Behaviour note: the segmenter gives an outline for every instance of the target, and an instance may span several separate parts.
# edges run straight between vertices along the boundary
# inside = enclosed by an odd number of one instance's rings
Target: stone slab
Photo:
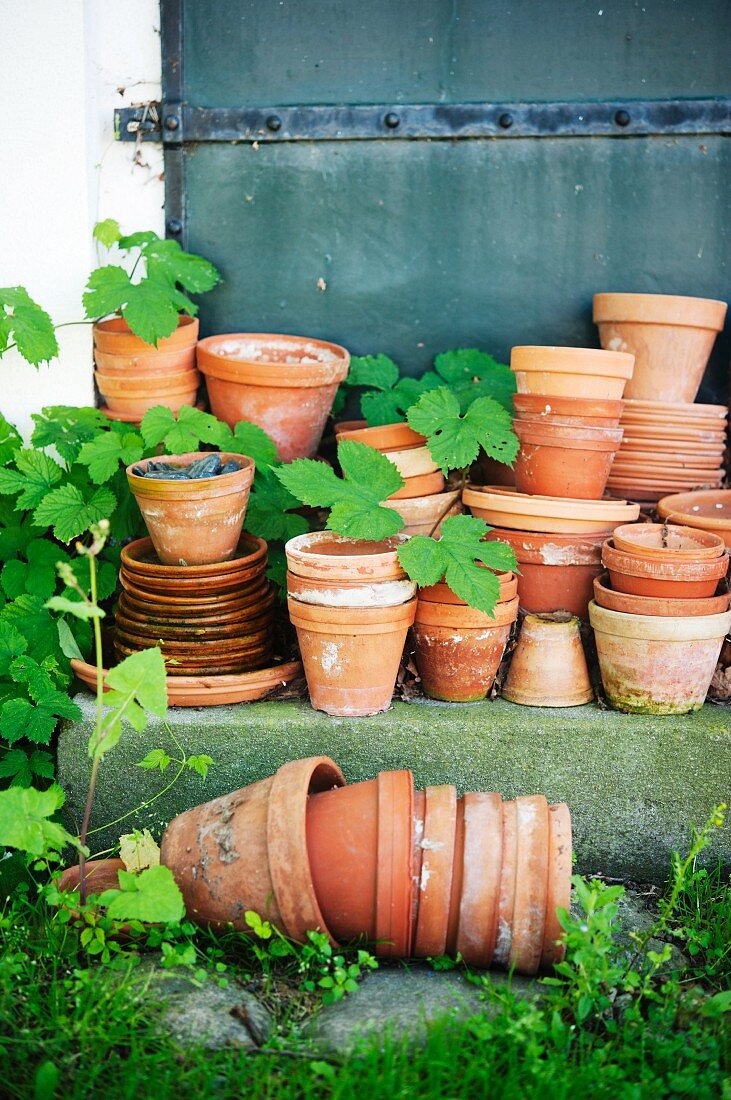
[[[572,810],[577,870],[582,873],[599,872],[619,878],[659,883],[666,879],[672,849],[687,850],[692,825],[704,822],[714,804],[731,801],[731,709],[709,705],[688,716],[629,716],[590,705],[564,709],[527,708],[500,699],[476,704],[397,703],[386,713],[368,718],[333,718],[312,709],[307,702],[270,702],[200,709],[171,708],[165,721],[153,718],[141,736],[129,728],[101,766],[92,824],[97,830],[151,799],[167,786],[174,771],[150,773],[134,766],[153,748],[161,747],[172,756],[206,753],[215,759],[206,781],[189,771],[154,803],[90,837],[95,852],[109,847],[129,828],[147,826],[159,838],[167,822],[180,811],[272,774],[286,760],[325,753],[337,761],[350,782],[371,778],[382,769],[412,768],[417,786],[454,782],[459,790],[496,790],[506,797],[541,792],[551,801],[566,801]],[[82,722],[66,724],[59,735],[58,754],[59,780],[67,793],[67,813],[76,829],[81,821],[90,767],[86,749],[94,715],[93,697],[81,693],[76,699],[83,712]],[[707,856],[731,865],[731,828],[719,832]]]

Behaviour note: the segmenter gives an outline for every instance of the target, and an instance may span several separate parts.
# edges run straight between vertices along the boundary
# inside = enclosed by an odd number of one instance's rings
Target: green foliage
[[[248,530],[268,541],[284,541],[308,531],[309,525],[304,516],[292,513],[300,507],[300,502],[286,487],[279,475],[279,471],[288,467],[257,466],[254,485],[247,510],[245,523]]]
[[[67,845],[79,846],[77,842],[62,826],[51,820],[64,803],[65,797],[61,788],[55,784],[41,792],[33,788],[16,786],[0,792],[0,846],[17,849],[35,857],[56,858]]]
[[[466,412],[473,401],[480,397],[490,397],[501,405],[511,416],[513,411],[513,395],[516,391],[515,376],[508,365],[500,363],[487,353],[476,349],[457,349],[438,354],[434,361],[435,372],[444,381],[459,400],[462,413]]]
[[[476,460],[482,448],[488,456],[506,464],[512,464],[518,452],[518,441],[512,429],[512,421],[508,412],[491,397],[480,397],[473,401],[462,416],[458,398],[445,386],[424,395],[408,412],[408,423],[416,431],[426,436],[431,455],[445,473],[450,469],[464,470]]]
[[[118,871],[119,890],[110,889],[99,895],[99,904],[105,907],[109,918],[122,921],[131,920],[168,923],[178,922],[183,919],[185,911],[182,895],[169,868],[162,866],[148,867],[138,874],[122,871]]]
[[[16,347],[21,356],[32,365],[37,366],[58,356],[58,347],[53,324],[49,315],[30,296],[23,286],[0,288],[0,356],[11,347]]]
[[[165,453],[174,455],[197,451],[202,443],[218,446],[225,426],[212,415],[190,406],[182,406],[177,415],[166,406],[155,406],[146,412],[141,423],[141,433],[147,446],[152,448],[162,443]]]
[[[422,535],[412,536],[398,551],[399,561],[413,581],[423,587],[435,584],[444,579],[455,594],[472,606],[492,616],[500,595],[500,583],[493,570],[503,571],[516,569],[517,565],[514,552],[507,544],[482,540],[490,529],[483,520],[464,515],[457,515],[446,519],[442,525],[441,536],[438,540]],[[481,562],[486,568],[482,568],[476,563]]]
[[[395,534],[403,528],[403,521],[396,511],[380,503],[404,486],[403,479],[394,465],[375,449],[353,441],[343,441],[338,446],[338,459],[344,476],[340,479],[327,464],[309,459],[300,459],[275,470],[276,475],[288,491],[298,500],[310,506],[330,509],[327,528],[345,537],[379,540]]]
[[[121,735],[125,719],[138,733],[143,731],[147,723],[146,710],[162,718],[167,712],[167,686],[164,660],[161,651],[156,647],[131,654],[108,672],[106,679],[108,690],[104,696],[105,711],[100,728],[96,729],[90,738],[89,755],[95,760],[99,759],[117,743]]]

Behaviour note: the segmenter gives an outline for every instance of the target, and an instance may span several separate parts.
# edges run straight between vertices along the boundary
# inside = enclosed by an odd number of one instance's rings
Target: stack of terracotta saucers
[[[251,671],[265,667],[272,657],[275,591],[266,576],[267,544],[261,539],[243,534],[234,559],[214,564],[182,567],[161,564],[149,538],[137,540],[123,549],[120,576],[123,591],[116,611],[115,648],[118,660],[143,649],[160,646],[169,676],[218,675]]]
[[[700,488],[718,488],[723,481],[728,409],[725,405],[662,402],[634,399],[626,400],[621,421],[624,437],[613,463],[608,482],[609,489],[616,495],[625,495],[637,500],[656,501],[665,494]]]
[[[462,512],[459,490],[448,487],[444,476],[428,450],[426,438],[415,431],[405,422],[368,428],[363,420],[335,424],[337,442],[350,440],[368,445],[382,453],[394,463],[405,482],[404,487],[388,498],[391,505],[404,519],[403,532],[409,535],[422,534],[438,534],[444,518]]]

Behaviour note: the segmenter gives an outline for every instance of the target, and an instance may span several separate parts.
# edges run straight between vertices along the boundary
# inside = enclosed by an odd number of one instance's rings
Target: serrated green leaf
[[[54,535],[61,543],[68,543],[74,538],[84,533],[92,524],[109,517],[116,509],[117,499],[108,487],[98,488],[94,493],[87,497],[74,485],[67,483],[49,493],[36,509],[34,515],[34,522],[41,526],[52,526]]]
[[[150,751],[136,766],[148,770],[154,770],[159,769],[163,773],[171,762],[172,758],[159,747]]]
[[[221,432],[217,444],[222,451],[245,455],[253,459],[257,469],[261,466],[269,466],[277,461],[277,450],[276,445],[269,435],[259,426],[243,419],[236,424],[232,434],[225,424],[220,424]]]
[[[46,599],[55,591],[57,582],[56,569],[57,562],[68,558],[65,552],[48,540],[35,539],[26,544],[24,552],[28,558],[27,563],[16,559],[6,562],[0,574],[0,582],[5,593],[10,600],[26,592],[33,593]]]
[[[108,917],[121,921],[136,920],[157,923],[176,923],[182,920],[185,914],[185,907],[182,895],[169,868],[162,866],[156,866],[145,869],[138,875],[131,875],[123,880],[126,888],[117,892],[112,890],[106,891],[100,896],[100,904],[105,905]],[[119,872],[120,884],[124,872]]]
[[[331,507],[336,501],[342,491],[341,481],[328,464],[312,459],[298,459],[286,465],[272,469],[274,475],[297,501],[312,507]]]
[[[105,248],[110,248],[121,239],[121,232],[119,224],[115,219],[108,218],[99,222],[94,226],[93,233],[93,237],[101,243]]]
[[[132,285],[129,275],[122,267],[115,265],[107,265],[93,271],[88,279],[82,301],[86,317],[92,321],[118,312],[128,300]]]
[[[87,466],[91,480],[98,485],[109,481],[122,463],[125,467],[140,460],[144,452],[143,438],[135,432],[128,431],[123,434],[111,431],[99,433],[91,440],[83,444],[78,455],[78,462]]]
[[[172,284],[180,284],[187,292],[196,294],[210,291],[219,281],[220,277],[218,271],[210,261],[198,255],[185,252],[176,241],[167,239],[153,242],[144,248],[148,277],[153,280],[163,280]]]
[[[118,244],[121,250],[129,251],[133,249],[142,248],[161,239],[158,234],[151,230],[139,231],[120,237]]]
[[[361,491],[365,488],[379,501],[385,500],[393,493],[404,487],[403,478],[393,463],[378,451],[371,447],[349,440],[345,440],[338,444],[338,458],[346,484]]]
[[[27,640],[19,630],[7,621],[0,619],[0,676],[7,676],[11,662],[26,651],[28,644]]]
[[[518,440],[512,430],[512,422],[509,413],[495,401],[488,397],[479,398],[471,404],[466,413],[462,416],[458,399],[444,386],[436,390],[423,394],[416,405],[408,411],[408,422],[414,430],[426,436],[431,455],[445,473],[450,469],[464,469],[477,459],[481,446],[490,457],[511,466],[518,450]]]
[[[376,426],[403,421],[408,411],[418,400],[422,394],[440,386],[443,382],[435,375],[430,373],[419,378],[402,378],[390,391],[365,393],[361,400],[361,411],[369,426]]]
[[[0,793],[0,845],[18,849],[34,856],[43,856],[49,851],[60,852],[68,843],[78,847],[78,842],[60,826],[49,820],[63,804],[64,798],[61,788],[54,784],[43,792],[31,787],[27,788],[13,787]]]
[[[347,378],[347,384],[352,387],[359,386],[366,386],[375,388],[379,390],[387,390],[393,388],[399,380],[399,367],[394,361],[384,354],[356,356],[351,357],[350,365]]]
[[[31,415],[35,425],[31,440],[34,446],[40,448],[53,446],[64,461],[68,464],[74,462],[83,443],[95,437],[100,428],[109,426],[110,421],[99,409],[88,407],[52,406],[44,408],[40,414],[36,413]]]
[[[5,468],[0,469],[0,495],[18,495],[17,506],[22,509],[31,509],[36,507],[43,499],[50,489],[60,481],[64,472],[61,466],[42,451],[28,449],[18,452],[15,459],[16,470]]]
[[[146,279],[131,287],[127,296],[127,302],[122,308],[122,314],[133,333],[152,346],[157,346],[158,341],[171,335],[178,328],[179,314],[183,310],[191,315],[197,314],[197,307],[185,296],[170,285]]]
[[[215,764],[213,758],[206,754],[199,754],[201,755],[187,757],[187,767],[199,774],[203,779],[207,778],[209,767]]]
[[[30,755],[23,749],[16,748],[8,750],[0,760],[0,778],[11,779],[11,786],[26,787],[31,786],[33,775]]]
[[[285,541],[309,530],[308,521],[301,515],[292,514],[291,510],[300,507],[300,503],[285,487],[270,465],[257,465],[253,489],[248,505],[245,523],[246,529],[267,541]]]
[[[151,447],[163,443],[167,453],[172,455],[196,451],[202,441],[219,446],[231,435],[230,430],[212,415],[190,406],[182,406],[177,416],[166,406],[155,406],[146,412],[141,422],[141,432],[147,446]]]
[[[13,341],[20,355],[31,365],[37,366],[58,356],[58,347],[53,323],[48,313],[33,300],[23,286],[0,288],[0,356]]]
[[[122,732],[122,721],[126,719],[139,733],[146,727],[146,710],[160,717],[164,717],[167,709],[167,684],[163,657],[159,648],[151,648],[132,654],[108,672],[105,683],[109,689],[104,697],[105,711],[101,736],[97,738],[96,730],[92,735],[89,744],[89,755],[95,758],[100,757],[116,744]]]
[[[26,652],[41,660],[58,652],[58,634],[55,620],[43,606],[43,599],[37,595],[26,593],[4,606],[0,611],[0,639],[4,632],[3,623],[20,633],[26,642]]]
[[[3,467],[12,460],[14,456],[22,447],[23,442],[22,438],[16,428],[12,425],[0,413],[0,467]]]
[[[515,376],[507,364],[500,363],[487,353],[474,349],[455,349],[438,355],[435,359],[435,368],[438,373],[448,384],[460,403],[461,412],[465,413],[475,399],[485,396],[492,397],[512,415],[513,409],[512,397],[516,389]]]
[[[46,601],[44,606],[50,610],[65,614],[69,614],[82,620],[100,619],[105,617],[105,612],[97,606],[78,599],[73,599],[62,596],[55,596]]]
[[[38,744],[48,744],[56,726],[57,719],[52,710],[43,704],[35,705],[26,699],[17,698],[5,701],[0,709],[0,733],[10,745],[21,739],[25,739]]]

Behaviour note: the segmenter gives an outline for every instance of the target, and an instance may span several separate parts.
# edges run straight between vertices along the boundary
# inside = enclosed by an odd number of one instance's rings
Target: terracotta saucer
[[[468,486],[463,493],[463,502],[474,515],[485,520],[490,526],[534,532],[553,533],[603,533],[622,523],[631,522],[639,516],[638,506],[625,500],[580,500],[519,493],[512,489],[496,486]]]
[[[731,489],[687,492],[663,496],[658,505],[658,513],[662,519],[670,518],[674,523],[678,523],[721,535],[724,539],[727,546],[731,547]]]
[[[200,659],[173,657],[166,660],[167,676],[172,677],[190,675],[227,675],[254,670],[265,666],[271,658],[272,648],[269,643],[241,657],[216,659],[212,658]],[[115,641],[115,652],[120,659],[140,650],[131,648]]]
[[[217,578],[152,578],[131,572],[123,566],[120,572],[120,579],[124,578],[143,591],[149,592],[153,597],[157,595],[176,595],[184,597],[188,594],[198,598],[207,594],[224,596],[236,593],[243,595],[254,589],[264,575],[267,564],[265,560],[240,573],[226,574]]]
[[[220,578],[226,575],[244,572],[253,566],[265,561],[267,550],[267,543],[262,539],[243,533],[238,545],[238,552],[236,557],[223,562],[206,565],[176,566],[167,565],[160,562],[150,538],[139,539],[130,543],[121,550],[121,564],[131,574],[136,574],[157,580],[163,578],[172,580]]]
[[[127,575],[120,573],[120,581],[124,590],[134,603],[135,609],[142,612],[155,610],[170,614],[206,614],[227,612],[240,609],[245,606],[253,590],[245,591],[242,595],[236,592],[224,595],[210,593],[200,597],[183,595],[173,596],[160,593],[152,594],[131,581]],[[262,583],[262,590],[266,587]]]
[[[238,609],[205,615],[196,614],[189,617],[174,612],[163,614],[154,609],[150,610],[150,604],[139,604],[131,600],[128,593],[123,592],[119,599],[118,608],[127,619],[158,629],[188,627],[192,629],[201,630],[239,624],[256,604],[269,599],[268,583],[255,593],[249,595]],[[217,603],[213,602],[211,606],[215,609]]]
[[[716,444],[723,443],[726,438],[726,433],[722,428],[717,430],[707,430],[696,428],[691,425],[684,426],[663,424],[657,425],[633,425],[631,431],[628,427],[626,435],[641,438],[686,440]]]
[[[194,659],[206,659],[211,656],[224,658],[237,657],[261,646],[271,633],[269,617],[265,616],[242,629],[242,633],[236,637],[224,639],[205,639],[183,640],[150,638],[136,632],[129,632],[118,624],[115,630],[115,640],[130,648],[149,648],[159,644],[165,656],[171,656]]]
[[[686,416],[701,416],[722,419],[727,416],[729,411],[728,406],[717,404],[663,402],[637,399],[624,399],[625,412],[632,411],[661,414],[665,413]]]

